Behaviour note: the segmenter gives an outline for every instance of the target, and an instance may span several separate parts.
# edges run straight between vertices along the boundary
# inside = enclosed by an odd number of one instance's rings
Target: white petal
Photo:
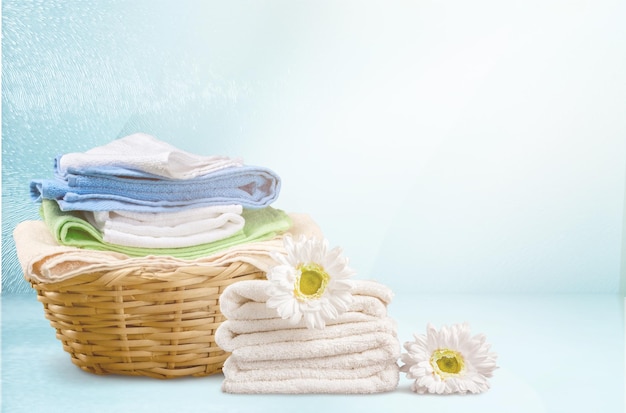
[[[427,348],[431,351],[433,351],[439,348],[438,334],[434,327],[430,324],[427,330]]]
[[[425,335],[419,335],[415,334],[414,336],[416,344],[420,346],[421,348],[426,349],[428,348],[427,343],[427,339]]]
[[[428,389],[426,387],[420,386],[415,382],[414,382],[411,387],[411,389],[415,392],[419,394],[424,394],[426,393]]]
[[[301,320],[303,316],[303,314],[299,311],[295,312],[294,312],[289,319],[289,323],[292,325],[298,324]]]
[[[414,377],[412,378],[415,378],[423,376],[430,373],[426,370],[427,369],[421,367],[413,366],[413,368],[411,368],[411,373]]]
[[[333,279],[329,282],[328,287],[332,292],[339,291],[344,291],[350,293],[353,287],[351,283],[346,280],[341,280]]]
[[[435,383],[435,382],[432,376],[428,375],[426,375],[416,380],[416,382],[419,386],[428,387]]]
[[[444,325],[445,326],[442,326],[438,333],[438,339],[439,337],[438,344],[437,343],[438,348],[450,348],[450,343],[449,345],[451,333],[448,327]]]
[[[321,306],[320,310],[323,316],[326,320],[333,320],[337,318],[339,314],[337,310],[332,304],[328,303],[326,304]]]

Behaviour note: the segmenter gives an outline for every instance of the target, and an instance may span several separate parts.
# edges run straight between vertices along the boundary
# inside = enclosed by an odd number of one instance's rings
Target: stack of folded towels
[[[276,309],[267,307],[269,280],[249,280],[232,284],[225,289],[220,299],[220,307],[227,320],[220,325],[215,335],[216,343],[224,350],[232,353],[226,361],[223,370],[225,378],[222,385],[223,392],[235,393],[376,393],[394,390],[397,386],[399,378],[398,360],[400,352],[396,324],[387,314],[387,306],[392,298],[392,290],[374,281],[351,280],[352,304],[348,310],[326,324],[325,329],[308,329],[303,320],[294,325],[278,316]]]
[[[136,133],[82,153],[68,153],[55,158],[54,178],[31,180],[30,191],[33,200],[41,203],[40,212],[47,227],[59,244],[92,250],[111,251],[134,257],[157,255],[185,259],[197,259],[238,245],[270,239],[289,229],[292,223],[291,218],[284,212],[269,205],[277,199],[280,189],[280,179],[272,170],[262,167],[244,165],[241,160],[218,156],[201,156],[186,152],[146,134]]]

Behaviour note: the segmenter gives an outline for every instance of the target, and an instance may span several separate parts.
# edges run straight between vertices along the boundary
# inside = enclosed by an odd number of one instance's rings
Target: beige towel
[[[274,330],[243,333],[238,333],[237,320],[227,320],[221,324],[216,333],[215,339],[217,344],[226,351],[232,352],[244,347],[253,346],[268,346],[272,344],[292,343],[296,346],[310,346],[315,340],[323,340],[358,337],[372,333],[384,333],[396,336],[396,322],[389,317],[379,318],[372,317],[369,321],[346,321],[353,317],[345,317],[343,313],[338,319],[334,320],[334,324],[327,324],[326,328],[319,330],[304,328],[294,328],[288,324],[283,328],[279,327]],[[270,320],[257,320],[256,324],[262,324]],[[287,324],[289,320],[279,320]]]
[[[230,357],[224,364],[223,370],[228,377],[233,382],[268,381],[270,376],[272,380],[278,381],[298,379],[347,379],[366,378],[377,374],[384,370],[396,361],[384,363],[370,363],[363,366],[354,366],[349,368],[330,366],[323,368],[316,366],[295,368],[288,363],[282,363],[271,370],[249,369],[243,369],[239,367],[234,357]],[[349,360],[350,357],[342,357]]]
[[[265,372],[269,373],[267,378],[259,380],[247,380],[241,381],[233,378],[238,374],[229,375],[222,383],[222,391],[229,393],[258,394],[272,393],[277,394],[362,394],[388,392],[396,389],[399,381],[399,367],[395,364],[387,364],[379,371],[369,376],[360,374],[352,378],[324,378],[308,377],[273,380],[271,372]]]
[[[384,332],[371,332],[358,335],[303,341],[290,341],[246,346],[233,349],[231,357],[244,361],[271,360],[279,360],[284,363],[289,360],[297,360],[314,357],[319,358],[359,353],[378,348],[391,349],[396,355],[399,351],[400,345],[396,335]],[[319,332],[324,330],[313,330]]]
[[[236,335],[267,332],[282,330],[287,330],[291,331],[303,329],[307,325],[303,322],[295,324],[291,324],[289,320],[280,318],[264,318],[266,319],[246,320],[228,319],[226,328],[229,335],[237,336]],[[342,314],[335,320],[329,320],[325,325],[330,326],[337,324],[358,323],[364,323],[377,321],[386,316],[386,308],[380,306],[380,302],[376,305],[376,299],[372,297],[362,297],[358,296],[349,311]],[[358,305],[362,301],[373,305]],[[375,309],[375,311],[370,310]]]
[[[246,360],[231,356],[227,359],[226,363],[233,366],[233,371],[240,370],[262,370],[267,371],[285,368],[302,369],[351,369],[390,363],[396,364],[399,358],[400,348],[399,341],[391,340],[389,346],[385,346],[362,351],[358,353],[337,355],[333,356],[319,357],[285,360]]]

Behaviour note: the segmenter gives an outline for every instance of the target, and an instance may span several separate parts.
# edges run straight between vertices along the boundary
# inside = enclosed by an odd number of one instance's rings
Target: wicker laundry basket
[[[219,268],[198,266],[177,268],[165,271],[161,268],[132,268],[101,273],[82,274],[63,281],[49,284],[30,282],[44,308],[45,314],[74,364],[86,371],[97,374],[114,374],[147,376],[164,379],[186,376],[204,376],[219,372],[228,355],[216,345],[213,334],[223,320],[218,302],[221,292],[229,285],[240,280],[265,278],[265,273],[250,264],[238,262]]]

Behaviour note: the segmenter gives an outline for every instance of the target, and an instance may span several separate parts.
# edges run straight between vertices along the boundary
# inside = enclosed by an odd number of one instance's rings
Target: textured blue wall
[[[2,1],[3,199],[3,292],[29,291],[16,262],[11,232],[18,221],[37,218],[36,207],[28,200],[27,185],[30,178],[50,176],[52,159],[57,153],[81,151],[136,131],[147,132],[195,153],[240,156],[248,163],[272,167],[284,180],[278,208],[309,213],[317,220],[333,245],[341,245],[361,278],[377,278],[398,290],[474,292],[532,291],[615,292],[619,289],[626,168],[626,56],[624,52],[626,9],[623,1],[498,1],[407,2],[397,1],[334,2],[254,1]]]

